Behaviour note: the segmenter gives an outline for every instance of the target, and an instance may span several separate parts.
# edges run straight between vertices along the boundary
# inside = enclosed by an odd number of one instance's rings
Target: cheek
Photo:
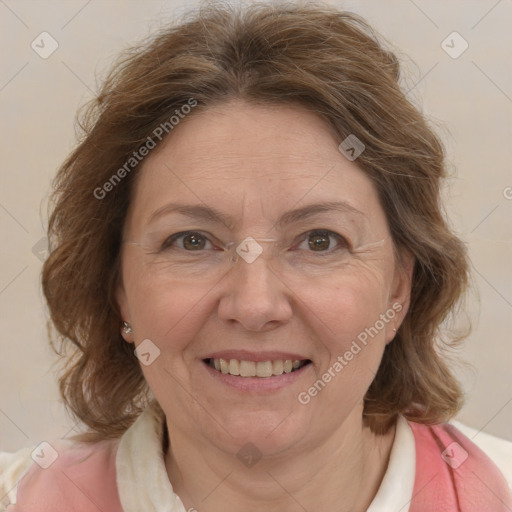
[[[205,293],[175,282],[166,286],[166,283],[153,283],[149,281],[142,285],[138,286],[140,294],[137,299],[134,314],[136,325],[139,326],[140,334],[146,337],[152,337],[158,340],[165,341],[173,346],[177,346],[181,340],[186,341],[185,333],[192,334],[200,329],[204,319],[200,320],[203,315],[202,311],[205,301]]]
[[[330,389],[319,398],[329,409],[334,406],[340,416],[361,400],[377,372],[386,342],[386,329],[395,312],[387,316],[391,274],[386,272],[386,266],[381,263],[354,265],[352,269],[336,279],[326,280],[322,286],[316,285],[303,289],[302,301],[305,306],[304,315],[306,315],[321,349],[322,356],[315,367],[315,378],[321,380],[317,387],[321,389],[324,384]]]
[[[304,294],[301,301],[318,315],[330,332],[329,338],[335,340],[333,345],[346,343],[351,339],[355,337],[366,328],[374,324],[387,309],[390,290],[391,270],[384,265],[373,263],[359,263],[343,273],[325,280],[321,283],[313,283],[306,289],[303,285]]]
[[[161,347],[165,339],[166,350],[177,351],[194,332],[201,328],[201,308],[204,307],[206,290],[183,281],[167,279],[163,276],[149,270],[139,261],[135,259],[125,261],[123,276],[132,322],[136,329],[136,342],[148,337]]]
[[[312,306],[308,317],[319,343],[319,353],[323,354],[314,368],[314,376],[311,380],[310,387],[302,390],[299,400],[302,404],[307,402],[313,404],[317,421],[327,429],[344,421],[356,405],[360,404],[377,372],[385,346],[385,336],[387,325],[381,318],[386,315],[387,307],[386,294],[382,292],[384,278],[370,272],[364,275],[355,275],[325,287],[320,294],[317,287],[310,292],[317,298],[309,302]]]
[[[157,399],[171,407],[178,407],[181,411],[185,407],[188,395],[183,396],[179,391],[181,387],[191,388],[189,368],[193,365],[196,356],[197,346],[190,342],[198,338],[209,314],[205,309],[207,303],[204,292],[200,293],[186,284],[139,278],[132,284],[132,311],[137,345],[146,339],[150,340],[160,349],[159,356],[149,366],[140,366],[147,382]]]

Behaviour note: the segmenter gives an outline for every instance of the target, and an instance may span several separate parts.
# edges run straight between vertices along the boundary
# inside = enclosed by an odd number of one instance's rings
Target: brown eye
[[[314,251],[320,251],[329,249],[330,243],[329,233],[314,233],[308,236],[308,246]]]
[[[330,254],[336,250],[348,249],[349,246],[345,238],[332,231],[326,230],[314,230],[302,235],[302,242],[299,247],[308,252],[325,253]],[[307,247],[303,245],[307,241]]]
[[[206,237],[198,232],[187,231],[183,232],[177,233],[167,238],[162,245],[161,250],[183,250],[188,252],[197,251],[204,249],[208,241]]]
[[[192,250],[203,249],[205,245],[205,240],[203,236],[195,233],[192,233],[187,235],[183,236],[183,244],[184,248],[188,250]]]

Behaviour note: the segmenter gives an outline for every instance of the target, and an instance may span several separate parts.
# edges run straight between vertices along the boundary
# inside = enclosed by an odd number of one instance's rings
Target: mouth
[[[305,366],[311,364],[311,360],[307,359],[303,360],[294,360],[288,359],[284,360],[276,359],[278,360],[258,361],[259,362],[245,360],[214,358],[208,358],[203,360],[205,364],[220,373],[243,378],[252,378],[257,377],[262,379],[274,377],[289,373],[293,373],[299,370]]]

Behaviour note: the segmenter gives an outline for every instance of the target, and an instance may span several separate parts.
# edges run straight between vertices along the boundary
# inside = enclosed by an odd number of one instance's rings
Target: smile
[[[253,361],[233,359],[226,360],[226,359],[209,358],[204,361],[209,365],[220,373],[241,377],[252,377],[267,378],[281,375],[284,373],[292,373],[310,363],[310,360],[285,360]]]

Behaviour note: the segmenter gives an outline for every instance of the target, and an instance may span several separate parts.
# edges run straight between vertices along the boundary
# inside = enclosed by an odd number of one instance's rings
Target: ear
[[[121,280],[117,285],[115,292],[115,297],[119,310],[122,319],[131,325],[131,316],[129,312],[128,303],[125,289],[123,284]],[[126,333],[121,325],[121,334],[123,338],[126,342],[134,343],[133,332]]]
[[[404,319],[410,306],[410,302],[413,274],[416,260],[412,252],[404,248],[399,248],[397,254],[393,278],[391,286],[388,304],[388,308],[396,312],[396,314],[386,330],[386,343],[392,341]]]

